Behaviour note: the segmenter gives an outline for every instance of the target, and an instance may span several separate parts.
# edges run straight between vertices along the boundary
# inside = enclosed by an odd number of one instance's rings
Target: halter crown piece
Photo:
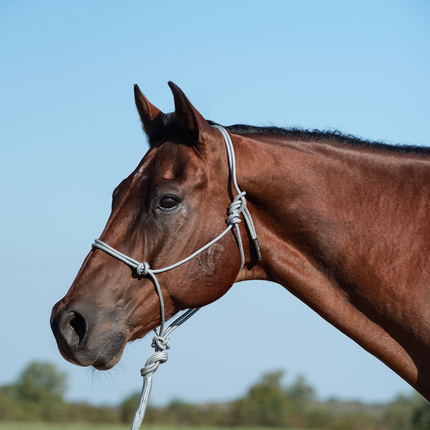
[[[190,309],[177,319],[164,331],[165,320],[164,303],[160,287],[156,274],[171,270],[187,262],[217,242],[234,227],[236,231],[237,241],[241,258],[240,272],[244,265],[245,259],[239,226],[237,225],[241,222],[240,214],[242,214],[253,242],[259,260],[261,260],[260,250],[254,226],[246,204],[245,193],[240,190],[237,183],[234,149],[229,135],[225,129],[217,125],[212,126],[219,130],[223,136],[227,151],[229,167],[232,180],[237,193],[228,209],[227,227],[222,233],[210,242],[186,258],[165,268],[157,269],[150,269],[148,262],[139,262],[116,250],[98,239],[92,244],[92,249],[100,249],[135,269],[138,276],[149,276],[153,282],[160,301],[160,310],[161,318],[159,331],[154,330],[155,334],[151,346],[156,350],[148,359],[141,371],[143,379],[143,385],[137,409],[134,416],[131,430],[139,430],[144,417],[151,390],[153,375],[161,364],[167,361],[168,357],[166,350],[170,348],[170,340],[166,337],[174,330],[196,313],[200,308]]]

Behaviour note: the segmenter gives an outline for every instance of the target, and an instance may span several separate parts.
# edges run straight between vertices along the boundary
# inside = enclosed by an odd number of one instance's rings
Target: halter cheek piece
[[[244,265],[245,259],[239,226],[237,225],[241,222],[240,215],[242,213],[250,235],[254,244],[258,259],[261,260],[260,250],[254,226],[246,204],[245,193],[240,190],[237,183],[234,149],[229,135],[225,129],[220,126],[212,125],[219,130],[223,136],[227,151],[228,161],[231,177],[237,194],[228,208],[227,228],[218,236],[210,242],[186,258],[165,268],[157,269],[150,269],[148,262],[139,262],[128,256],[116,250],[100,240],[96,239],[92,246],[93,249],[99,249],[123,262],[134,269],[139,276],[148,276],[152,279],[159,297],[161,318],[159,331],[154,330],[155,336],[151,345],[156,351],[150,356],[141,372],[143,379],[143,385],[138,407],[134,417],[131,430],[138,430],[143,420],[152,385],[152,378],[159,365],[167,361],[168,357],[166,350],[170,348],[170,340],[166,337],[174,330],[196,313],[200,308],[190,309],[177,319],[164,331],[165,320],[164,309],[164,303],[160,287],[156,274],[171,270],[187,262],[217,242],[234,227],[236,231],[236,236],[241,258],[240,272]]]

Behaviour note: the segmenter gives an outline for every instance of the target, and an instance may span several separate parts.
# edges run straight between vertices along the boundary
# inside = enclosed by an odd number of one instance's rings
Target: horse
[[[52,308],[51,326],[61,354],[69,362],[102,370],[110,369],[119,361],[127,343],[142,337],[182,310],[203,307],[219,299],[238,281],[263,280],[280,284],[334,326],[384,363],[430,401],[430,185],[430,149],[371,142],[338,132],[238,125],[220,127],[203,117],[178,86],[169,81],[175,104],[174,112],[165,114],[149,102],[136,84],[134,88],[136,106],[150,147],[136,168],[113,192],[111,213],[99,241],[105,248],[93,246],[65,297]],[[189,260],[157,275],[159,292],[165,304],[161,309],[151,273],[182,260],[204,246],[226,229],[227,209],[236,195],[222,131],[226,131],[235,153],[237,182],[246,193],[246,207],[252,218],[259,245],[258,249],[251,230],[236,218],[236,227]],[[118,255],[131,256],[130,260],[146,262],[143,271],[119,259]],[[117,255],[109,254],[108,249],[118,250]],[[238,251],[240,235],[242,254]]]

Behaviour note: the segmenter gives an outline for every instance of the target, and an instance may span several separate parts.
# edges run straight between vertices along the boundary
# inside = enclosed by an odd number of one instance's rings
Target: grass
[[[69,423],[71,424],[63,423],[43,423],[21,422],[0,422],[0,430],[129,430],[131,425],[107,424],[89,424]],[[143,423],[140,430],[183,430],[187,429],[196,430],[233,430],[233,428],[223,427],[213,427],[203,426],[201,427],[197,426],[193,427],[179,426],[166,426],[146,425]],[[234,430],[250,430],[250,429],[243,427],[234,427]],[[264,430],[266,429],[254,427],[251,430]]]
[[[0,422],[0,430],[129,430],[131,426],[125,425],[119,425],[97,424],[83,424],[73,423],[69,424],[65,423],[44,423],[22,422]]]
[[[129,430],[131,425],[107,424],[90,424],[68,423],[48,423],[18,422],[0,422],[0,430]],[[161,428],[157,429],[150,427],[152,428],[147,430],[161,430]],[[174,429],[163,428],[163,430],[172,430]],[[143,430],[143,424],[142,427]]]

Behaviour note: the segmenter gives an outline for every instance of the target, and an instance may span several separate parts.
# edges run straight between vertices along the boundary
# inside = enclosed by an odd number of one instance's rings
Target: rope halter
[[[229,135],[225,129],[217,125],[212,126],[221,132],[226,146],[230,173],[237,195],[230,204],[228,210],[227,227],[221,234],[186,258],[165,268],[157,269],[151,269],[147,261],[140,262],[120,252],[98,239],[92,245],[92,249],[99,249],[116,258],[136,270],[137,275],[151,278],[158,294],[160,303],[160,329],[154,331],[156,335],[153,339],[151,346],[156,350],[148,359],[141,371],[143,379],[143,385],[138,407],[133,420],[131,430],[138,430],[143,420],[152,385],[153,375],[160,365],[168,360],[168,355],[166,350],[170,348],[170,340],[166,337],[174,330],[196,313],[200,308],[190,309],[177,319],[164,331],[165,320],[164,303],[160,286],[155,274],[171,270],[187,262],[217,242],[233,228],[235,228],[237,241],[241,259],[240,272],[244,266],[245,259],[239,225],[241,221],[240,214],[242,214],[255,248],[259,260],[261,260],[260,250],[254,226],[246,204],[245,193],[239,189],[237,182],[234,149]]]

